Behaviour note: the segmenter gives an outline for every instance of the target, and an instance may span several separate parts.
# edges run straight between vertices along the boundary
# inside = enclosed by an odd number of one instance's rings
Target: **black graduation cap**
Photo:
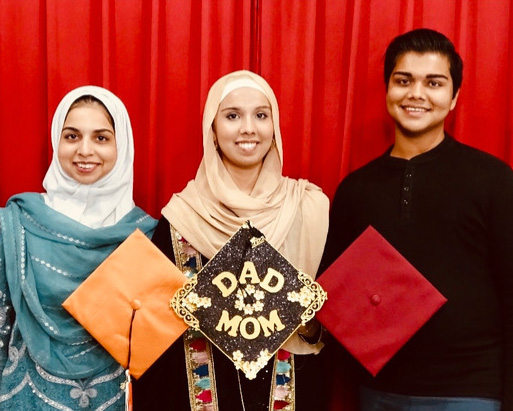
[[[309,275],[298,270],[281,254],[267,242],[263,234],[247,221],[227,242],[209,262],[175,294],[171,304],[177,313],[193,328],[199,330],[216,346],[234,362],[235,366],[243,371],[248,379],[254,379],[257,373],[296,330],[301,325],[311,320],[327,298],[326,293]]]

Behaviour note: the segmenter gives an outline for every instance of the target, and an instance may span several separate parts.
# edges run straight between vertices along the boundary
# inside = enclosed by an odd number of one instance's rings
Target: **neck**
[[[247,168],[236,168],[225,165],[231,177],[238,188],[242,192],[246,194],[250,195],[255,185],[261,170],[262,164],[257,167]]]
[[[443,128],[420,135],[408,135],[406,134],[396,127],[394,146],[390,154],[393,157],[403,158],[408,160],[416,156],[424,153],[434,148],[443,141],[445,136]]]

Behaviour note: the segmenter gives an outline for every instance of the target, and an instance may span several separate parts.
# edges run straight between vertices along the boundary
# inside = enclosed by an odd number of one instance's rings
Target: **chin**
[[[426,136],[427,134],[431,134],[436,128],[437,127],[406,127],[400,124],[398,124],[398,128],[405,137],[414,138],[418,138]]]
[[[99,177],[91,176],[86,177],[82,176],[79,177],[75,178],[74,179],[79,183],[85,185],[89,185],[94,183],[99,180]]]

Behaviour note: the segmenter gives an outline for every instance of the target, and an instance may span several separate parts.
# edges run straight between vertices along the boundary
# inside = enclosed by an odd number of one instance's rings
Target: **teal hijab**
[[[18,326],[32,358],[47,371],[62,378],[77,379],[91,377],[116,361],[61,307],[62,302],[87,278],[105,258],[137,228],[150,237],[157,222],[137,206],[114,225],[95,229],[85,226],[47,206],[41,194],[35,193],[26,193],[12,197],[4,209],[0,209],[0,276],[6,276]]]

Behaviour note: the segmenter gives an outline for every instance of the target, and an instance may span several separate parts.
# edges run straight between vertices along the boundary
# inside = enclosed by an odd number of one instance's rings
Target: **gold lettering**
[[[258,284],[260,281],[255,267],[253,262],[251,261],[246,261],[242,270],[241,275],[239,279],[239,283],[246,284],[246,279],[250,279],[251,284]]]
[[[268,268],[267,274],[260,285],[262,288],[271,293],[275,293],[279,292],[282,288],[284,284],[284,277],[281,273],[277,271],[272,268]],[[276,285],[270,285],[274,278],[276,281]]]
[[[223,297],[227,297],[236,289],[237,285],[237,281],[236,276],[231,273],[226,271],[217,275],[212,281],[213,284],[216,285],[221,292]],[[224,284],[223,280],[228,280],[230,284],[228,287]]]
[[[243,337],[248,340],[251,340],[257,338],[260,333],[260,325],[258,321],[254,318],[252,317],[248,317],[243,320],[240,324],[240,332]],[[248,331],[248,323],[252,323],[253,325],[253,330],[252,332]]]
[[[237,336],[237,329],[243,317],[236,315],[231,319],[229,317],[229,313],[225,310],[223,310],[221,317],[216,328],[217,331],[226,331],[230,336],[235,337]]]
[[[272,310],[269,316],[269,320],[262,316],[258,316],[258,320],[264,332],[264,336],[269,337],[271,334],[271,332],[284,330],[285,326],[282,323],[278,315],[277,310]]]

